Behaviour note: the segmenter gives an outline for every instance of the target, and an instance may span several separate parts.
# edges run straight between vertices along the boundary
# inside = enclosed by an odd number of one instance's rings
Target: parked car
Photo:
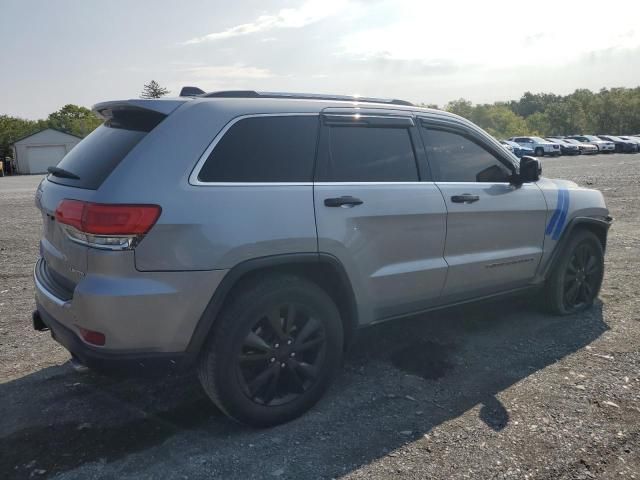
[[[568,143],[577,145],[579,149],[581,154],[585,154],[586,155],[591,154],[595,154],[599,153],[599,149],[596,145],[589,143],[582,142],[578,140],[570,138],[565,138],[564,141]]]
[[[563,155],[578,155],[581,153],[579,147],[572,143],[568,142],[563,139],[552,137],[547,137],[546,139],[551,142],[559,145]]]
[[[637,145],[639,150],[640,150],[640,137],[634,136],[618,136],[623,140],[630,141],[636,144]]]
[[[520,145],[532,149],[536,156],[552,155],[555,156],[561,155],[561,150],[559,145],[539,137],[513,137],[508,139]]]
[[[518,143],[508,140],[501,140],[500,142],[510,151],[511,151],[519,158],[529,155],[534,155],[533,149],[518,144]]]
[[[599,152],[606,153],[615,153],[615,145],[612,141],[607,141],[593,135],[574,135],[567,138],[576,140],[593,145],[597,147]]]
[[[634,153],[638,151],[638,147],[636,143],[628,140],[624,140],[619,137],[611,135],[599,135],[598,137],[603,140],[613,142],[615,146],[615,151],[618,153]]]
[[[339,371],[345,350],[359,327],[474,300],[520,291],[536,298],[543,289],[542,306],[559,315],[574,314],[592,306],[601,285],[609,217],[602,194],[569,181],[540,178],[541,162],[531,157],[516,158],[495,139],[470,122],[450,113],[417,107],[405,101],[239,91],[212,93],[190,98],[113,101],[97,104],[93,110],[106,120],[65,157],[38,186],[35,199],[45,225],[34,273],[36,308],[32,319],[36,330],[50,329],[55,339],[71,352],[74,363],[97,368],[195,368],[206,393],[222,412],[241,422],[262,427],[288,421],[310,409],[321,397]]]

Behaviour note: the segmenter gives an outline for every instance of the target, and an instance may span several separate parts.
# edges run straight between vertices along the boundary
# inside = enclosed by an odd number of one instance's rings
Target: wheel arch
[[[295,274],[311,280],[319,286],[335,301],[340,313],[343,326],[345,348],[349,346],[353,338],[359,322],[358,309],[353,289],[345,269],[341,262],[333,255],[321,253],[297,253],[270,256],[257,258],[245,261],[232,268],[225,276],[213,295],[197,324],[187,348],[187,354],[192,360],[196,359],[201,349],[214,327],[219,313],[232,293],[257,276],[280,273]]]
[[[586,230],[594,233],[601,243],[604,252],[606,250],[608,230],[613,220],[610,216],[602,218],[586,217],[575,217],[569,223],[562,234],[555,247],[551,257],[546,266],[543,273],[543,278],[546,279],[553,271],[559,260],[562,252],[573,234],[580,230]]]

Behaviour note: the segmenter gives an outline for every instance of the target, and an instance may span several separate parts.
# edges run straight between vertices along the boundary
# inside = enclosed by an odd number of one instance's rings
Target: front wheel
[[[544,149],[541,147],[537,147],[534,152],[536,156],[540,157],[544,156]]]
[[[290,275],[273,275],[246,285],[234,294],[229,303],[225,306],[200,359],[198,373],[203,388],[217,406],[230,417],[242,423],[258,427],[267,427],[292,420],[309,409],[321,398],[340,368],[343,351],[343,333],[340,315],[332,299],[317,285],[303,278]]]
[[[545,296],[548,308],[553,313],[560,315],[572,314],[589,308],[593,303],[599,292],[604,272],[604,254],[602,245],[596,235],[589,231],[582,230],[573,234],[562,254],[561,259],[547,282]]]

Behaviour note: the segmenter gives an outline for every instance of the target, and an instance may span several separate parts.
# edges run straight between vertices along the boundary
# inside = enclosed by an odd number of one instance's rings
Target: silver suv
[[[224,413],[239,421],[261,427],[285,422],[305,412],[318,401],[340,369],[344,351],[359,327],[452,305],[532,289],[543,289],[545,307],[558,314],[574,313],[593,305],[603,277],[603,257],[610,218],[601,193],[568,181],[540,178],[540,162],[532,157],[517,158],[477,126],[455,115],[413,106],[405,101],[248,92],[215,92],[179,99],[112,101],[93,107],[106,121],[53,168],[37,189],[36,202],[42,213],[43,235],[34,274],[37,308],[32,317],[36,330],[51,330],[53,337],[70,351],[75,361],[94,368],[196,367],[205,391]]]

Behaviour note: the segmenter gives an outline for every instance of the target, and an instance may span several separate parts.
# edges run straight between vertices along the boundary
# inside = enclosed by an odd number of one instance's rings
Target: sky
[[[525,91],[567,94],[578,88],[640,87],[640,0],[539,0],[532,2],[491,0],[430,2],[423,0],[248,0],[244,1],[192,0],[0,0],[0,113],[34,119],[43,118],[69,102],[89,107],[100,101],[138,97],[144,83],[154,79],[177,95],[183,85],[195,85],[206,91],[240,89],[375,96],[442,105],[451,100],[465,98],[477,104],[519,98]]]

